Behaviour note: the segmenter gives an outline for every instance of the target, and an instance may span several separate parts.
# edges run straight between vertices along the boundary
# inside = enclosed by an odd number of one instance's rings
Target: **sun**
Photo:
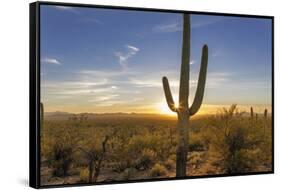
[[[171,116],[176,116],[176,112],[171,111],[166,102],[160,102],[158,105],[159,108],[158,108],[161,114],[163,114]]]
[[[165,98],[163,98],[161,102],[159,102],[157,107],[158,107],[157,111],[158,109],[162,115],[163,114],[171,116],[176,116],[177,114],[177,113],[170,110],[170,108],[169,108]],[[179,96],[175,95],[174,96],[175,107],[178,107],[178,97]]]

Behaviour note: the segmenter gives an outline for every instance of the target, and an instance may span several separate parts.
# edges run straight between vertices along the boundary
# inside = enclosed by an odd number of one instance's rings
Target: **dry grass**
[[[67,118],[53,119],[46,117],[42,134],[42,138],[41,145],[42,149],[41,172],[42,185],[87,182],[89,173],[87,169],[89,165],[84,153],[81,148],[98,156],[102,149],[102,143],[105,136],[109,136],[109,139],[105,146],[106,151],[101,165],[97,181],[129,180],[134,179],[145,179],[169,177],[175,177],[175,157],[177,141],[175,131],[176,119],[154,115],[117,115],[97,116],[82,121],[76,120],[68,120]],[[234,106],[229,109],[224,109],[216,115],[201,117],[197,117],[191,120],[187,175],[193,176],[267,171],[271,170],[272,165],[271,160],[272,151],[271,148],[271,116],[266,118],[261,117],[254,121],[246,114],[240,113]]]

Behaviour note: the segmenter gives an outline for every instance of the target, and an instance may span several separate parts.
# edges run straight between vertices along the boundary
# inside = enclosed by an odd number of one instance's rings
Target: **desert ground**
[[[99,114],[85,113],[75,114],[59,112],[45,113],[44,121],[41,127],[41,185],[50,185],[84,183],[109,182],[116,181],[175,177],[177,137],[176,129],[178,118],[172,116],[153,114],[125,113],[115,113]],[[272,123],[271,114],[252,114],[248,112],[240,112],[235,105],[226,108],[218,109],[217,114],[207,115],[198,115],[191,118],[189,128],[187,167],[187,176],[199,176],[229,174],[236,174],[256,172],[266,172],[272,170]]]

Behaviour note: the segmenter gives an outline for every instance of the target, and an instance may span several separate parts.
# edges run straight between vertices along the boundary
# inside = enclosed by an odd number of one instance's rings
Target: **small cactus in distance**
[[[40,125],[41,129],[43,129],[44,117],[44,106],[42,102],[40,104]]]
[[[266,108],[264,111],[264,135],[265,133],[266,128],[265,130],[266,126],[267,128],[267,117],[268,111]]]
[[[178,141],[176,157],[176,177],[182,177],[186,176],[187,158],[188,149],[189,133],[189,120],[190,116],[195,115],[198,111],[202,103],[204,93],[206,78],[208,58],[208,46],[206,45],[203,46],[202,51],[201,64],[197,88],[193,104],[189,107],[188,99],[189,95],[189,86],[190,64],[190,14],[183,14],[183,37],[182,56],[181,71],[180,75],[179,98],[179,103],[177,108],[174,102],[167,77],[164,76],[162,80],[163,82],[163,86],[167,103],[169,108],[178,115],[177,130]]]
[[[266,108],[264,111],[264,118],[266,119],[267,118],[268,110]]]
[[[254,115],[253,107],[251,107],[250,110],[251,115],[251,119],[253,119]]]

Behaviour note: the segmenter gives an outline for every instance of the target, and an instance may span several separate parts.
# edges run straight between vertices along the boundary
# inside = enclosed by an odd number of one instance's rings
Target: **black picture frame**
[[[227,13],[207,12],[180,10],[174,10],[150,8],[133,7],[101,5],[97,5],[74,3],[63,3],[57,2],[37,1],[39,2],[30,3],[29,8],[29,31],[30,45],[29,54],[30,58],[29,93],[29,124],[30,122],[29,131],[29,185],[34,188],[43,188],[66,187],[81,186],[96,185],[115,184],[158,181],[169,180],[176,180],[200,178],[225,177],[239,176],[263,174],[274,174],[274,16],[239,14]],[[41,185],[40,182],[40,120],[40,5],[49,5],[64,6],[77,7],[100,8],[107,9],[130,10],[139,11],[158,12],[181,13],[187,13],[205,15],[215,15],[228,16],[252,18],[259,18],[270,19],[272,23],[271,35],[272,45],[272,80],[271,92],[272,104],[272,171],[262,172],[237,173],[231,175],[225,174],[187,177],[179,178],[174,177],[168,178],[147,179],[123,181],[88,183],[83,183],[60,185]]]

